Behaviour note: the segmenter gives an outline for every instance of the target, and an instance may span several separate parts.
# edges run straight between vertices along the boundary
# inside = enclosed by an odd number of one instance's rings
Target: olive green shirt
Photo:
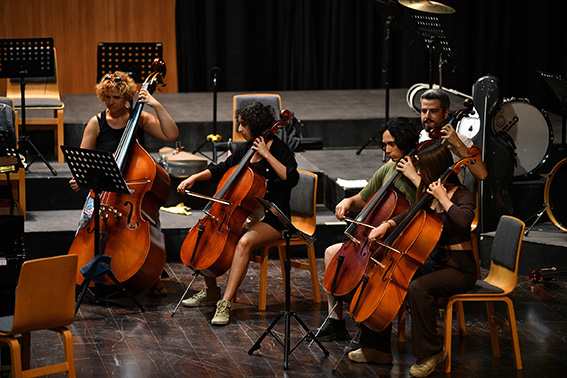
[[[396,162],[390,161],[378,169],[368,183],[359,193],[363,200],[366,202],[390,179],[392,175],[396,173]],[[402,174],[394,184],[397,189],[404,194],[406,198],[412,203],[414,202],[416,193],[416,188],[410,180]]]

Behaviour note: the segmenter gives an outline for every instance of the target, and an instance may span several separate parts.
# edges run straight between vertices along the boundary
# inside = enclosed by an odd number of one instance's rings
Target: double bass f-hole
[[[132,202],[128,201],[126,201],[123,205],[130,208],[129,209],[129,210],[127,218],[127,227],[132,230],[136,229],[139,225],[139,223],[137,222],[132,225],[131,224],[131,219],[133,215],[134,206]]]

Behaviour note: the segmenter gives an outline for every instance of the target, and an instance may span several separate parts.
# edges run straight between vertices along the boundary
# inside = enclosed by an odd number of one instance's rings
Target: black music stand
[[[290,304],[290,293],[291,289],[290,280],[291,267],[290,254],[290,240],[292,236],[297,235],[312,245],[314,241],[314,236],[308,235],[294,227],[290,220],[287,218],[275,204],[255,196],[262,205],[273,213],[285,228],[284,233],[284,237],[286,241],[286,256],[284,265],[285,269],[285,310],[280,312],[274,321],[269,326],[250,349],[247,354],[252,355],[255,350],[259,349],[264,338],[269,334],[284,348],[284,369],[288,369],[288,358],[291,353],[308,337],[316,343],[326,356],[330,355],[328,351],[308,328],[295,312],[291,311]],[[297,322],[307,333],[297,342],[293,348],[290,348],[290,322],[292,316]],[[285,334],[283,342],[277,335],[271,332],[273,328],[283,317],[285,320]]]
[[[193,151],[193,154],[199,153],[207,158],[209,158],[199,150],[203,147],[209,142],[213,143],[212,144],[212,162],[216,164],[217,162],[217,142],[222,141],[222,137],[217,132],[217,80],[221,70],[217,67],[213,67],[211,70],[211,74],[213,82],[213,133],[208,135],[207,136],[205,141]]]
[[[16,148],[15,139],[15,135],[8,130],[0,130],[0,173],[6,174],[10,205],[10,215],[14,215],[15,202],[11,186],[10,174],[16,171],[23,166],[20,156]]]
[[[561,152],[564,157],[566,153],[566,139],[567,117],[567,80],[561,76],[556,74],[548,73],[540,71],[537,71],[545,81],[552,90],[558,99],[561,106],[562,116],[562,125],[561,148]]]
[[[119,43],[99,42],[97,50],[97,83],[107,74],[117,71],[121,71],[126,73],[137,83],[141,83],[153,72],[152,65],[155,58],[161,58],[163,55],[163,48],[162,43],[158,42],[150,43]]]
[[[451,50],[440,23],[437,16],[412,13],[412,16],[416,23],[418,34],[423,38],[429,53],[429,88],[433,88],[433,54],[436,47],[438,48],[439,58],[439,63],[438,67],[439,71],[439,86],[442,87],[442,65],[448,61],[446,60],[451,54]],[[444,53],[446,57],[444,59]]]
[[[100,195],[103,191],[127,194],[131,193],[116,162],[114,155],[109,152],[66,146],[61,146],[64,155],[73,177],[81,188],[91,189],[94,193],[94,208],[93,212],[94,222],[94,258],[80,270],[84,280],[80,287],[75,308],[75,313],[77,312],[84,295],[91,281],[98,283],[107,275],[141,310],[145,310],[143,306],[137,301],[133,295],[126,290],[122,283],[117,280],[110,265],[111,256],[105,255],[101,248],[105,243],[105,233],[101,241],[100,226]]]
[[[27,161],[26,169],[30,167],[37,158],[40,158],[51,171],[53,175],[57,175],[57,173],[33,143],[30,138],[26,133],[25,79],[31,77],[47,77],[55,75],[55,64],[52,38],[39,38],[35,39],[0,39],[0,78],[20,78],[21,101],[22,133],[19,138],[18,143],[21,149],[25,150],[27,158],[32,150],[35,154],[35,158]]]

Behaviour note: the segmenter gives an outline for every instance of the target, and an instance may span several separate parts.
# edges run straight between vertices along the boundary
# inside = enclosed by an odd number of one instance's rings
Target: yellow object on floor
[[[175,214],[185,215],[188,216],[192,214],[190,210],[191,210],[190,207],[185,206],[183,202],[182,202],[172,207],[161,207],[160,209],[167,212]]]

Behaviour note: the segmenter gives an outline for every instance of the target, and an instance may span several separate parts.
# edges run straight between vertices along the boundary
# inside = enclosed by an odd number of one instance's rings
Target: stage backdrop
[[[167,78],[168,86],[163,89],[164,92],[177,92],[177,67],[175,29],[175,0],[17,0],[0,0],[0,38],[41,38],[52,37],[57,51],[60,89],[63,94],[91,94],[96,83],[97,69],[97,47],[99,42],[161,42],[163,46],[164,61],[167,67]],[[5,92],[5,79],[1,79],[0,94]]]
[[[429,82],[429,54],[423,39],[413,27],[409,9],[399,6],[397,1],[354,0],[177,0],[176,12],[179,80],[179,91],[206,91],[212,89],[211,68],[216,66],[221,69],[218,85],[219,90],[239,91],[384,88],[383,70],[385,57],[385,27],[388,14],[394,16],[390,35],[391,49],[390,87],[408,87],[416,82]],[[439,0],[457,9],[455,14],[438,16],[451,51],[443,70],[443,85],[470,94],[472,85],[479,77],[490,74],[501,78],[503,96],[529,98],[537,107],[559,111],[559,104],[552,92],[538,75],[537,70],[567,75],[567,33],[564,28],[567,2],[551,0]],[[432,61],[434,83],[438,83],[438,55],[434,54]]]

